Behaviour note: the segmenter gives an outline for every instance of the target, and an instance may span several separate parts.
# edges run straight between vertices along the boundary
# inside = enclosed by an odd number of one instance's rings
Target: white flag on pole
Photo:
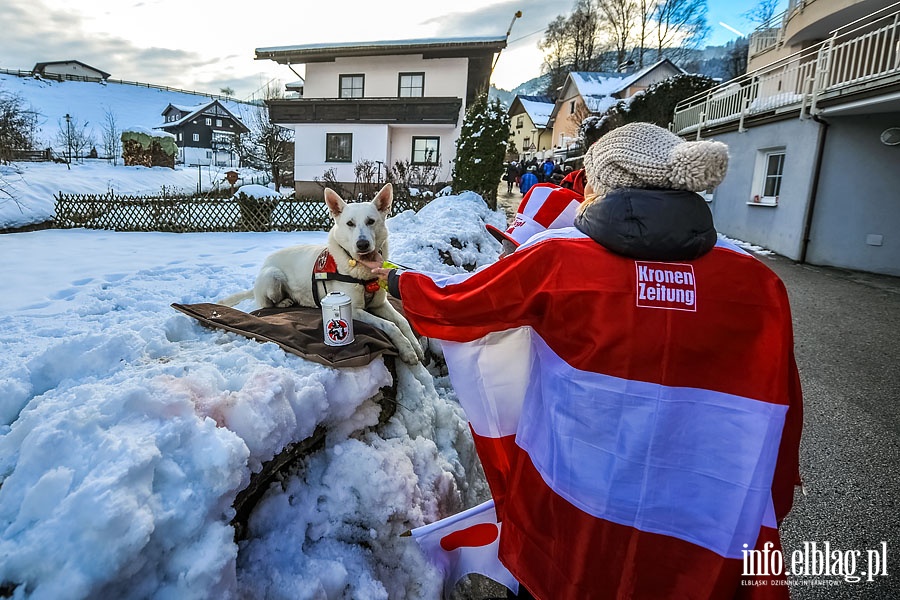
[[[501,524],[497,521],[493,498],[486,502],[462,512],[427,525],[411,530],[411,534],[422,549],[428,559],[443,572],[445,582],[444,589],[445,597],[449,595],[458,580],[469,573],[479,573],[504,585],[514,592],[518,592],[518,582],[499,560],[498,551]]]

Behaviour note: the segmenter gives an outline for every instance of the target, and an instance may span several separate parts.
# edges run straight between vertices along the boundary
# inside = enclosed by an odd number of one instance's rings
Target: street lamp
[[[67,113],[64,118],[65,118],[67,124],[66,133],[67,153],[68,159],[68,163],[71,164],[72,156],[72,144],[71,121],[71,116]]]

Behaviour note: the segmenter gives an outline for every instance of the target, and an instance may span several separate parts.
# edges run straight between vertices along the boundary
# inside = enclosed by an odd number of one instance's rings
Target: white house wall
[[[306,65],[306,81],[304,89],[304,98],[337,98],[339,93],[339,74],[365,74],[364,97],[375,98],[398,97],[399,72],[425,72],[425,88],[424,95],[430,97],[462,97],[464,101],[467,84],[468,60],[464,58],[423,59],[421,55],[398,55],[392,56],[339,58],[333,62],[321,63],[310,63]]]
[[[440,156],[441,172],[438,181],[450,181],[452,171],[452,162],[455,158],[456,146],[460,132],[459,128],[447,126],[440,127],[428,126],[391,126],[390,131],[390,149],[387,165],[393,165],[396,161],[411,160],[412,148],[412,136],[440,137]]]
[[[295,129],[295,140],[303,140],[295,144],[295,180],[309,182],[317,178],[321,179],[327,170],[333,169],[336,180],[352,184],[355,180],[354,165],[362,160],[380,161],[388,168],[397,161],[411,160],[413,136],[440,137],[441,180],[451,179],[452,164],[459,132],[458,128],[447,126],[389,126],[385,124],[296,124]],[[349,133],[353,134],[352,162],[346,163],[325,162],[325,141],[327,133]]]
[[[811,263],[900,276],[900,167],[900,146],[886,146],[880,142],[880,134],[889,127],[900,127],[900,113],[825,117],[829,123],[806,261]]]
[[[92,68],[84,67],[86,66],[73,62],[53,64],[44,66],[43,72],[48,75],[69,75],[94,78],[102,78],[103,74]]]
[[[815,121],[796,118],[753,127],[742,133],[735,132],[718,135],[712,138],[729,146],[729,166],[725,179],[716,189],[710,206],[717,231],[731,237],[762,246],[792,259],[800,259],[806,213],[812,182],[819,128]],[[784,176],[777,206],[765,206],[753,203],[757,158],[760,150],[785,148]]]
[[[295,124],[295,180],[310,182],[317,178],[321,179],[326,171],[330,169],[334,170],[336,180],[351,183],[355,181],[354,167],[356,162],[364,159],[387,162],[389,154],[389,132],[387,124],[373,124],[342,123],[338,124]],[[352,133],[352,162],[325,162],[326,138],[327,133]]]

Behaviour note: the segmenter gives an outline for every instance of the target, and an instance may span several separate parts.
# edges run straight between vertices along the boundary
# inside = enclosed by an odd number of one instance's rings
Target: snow
[[[546,127],[553,110],[555,103],[551,102],[542,102],[529,99],[519,96],[519,100],[535,126],[541,128]]]
[[[464,417],[446,376],[422,366],[410,368],[398,361],[396,413],[385,425],[377,426],[380,409],[370,398],[391,381],[390,373],[380,358],[363,368],[331,369],[265,344],[201,325],[169,307],[171,303],[210,302],[250,286],[268,253],[295,243],[325,244],[326,232],[171,234],[56,229],[0,235],[0,586],[14,586],[13,598],[296,598],[404,599],[438,597],[443,581],[405,532],[482,502],[488,495]],[[463,271],[442,258],[477,267],[495,261],[500,247],[484,229],[485,221],[502,227],[504,217],[471,192],[441,196],[417,213],[405,212],[387,221],[391,233],[391,260],[445,274]],[[28,191],[103,184],[129,193],[140,187],[180,185],[180,171],[102,165],[20,165]],[[324,448],[311,453],[278,484],[271,487],[251,515],[247,540],[235,543],[231,522],[235,495],[247,485],[252,473],[289,443],[307,438],[320,425],[328,431]],[[0,221],[13,222],[34,196],[0,204]]]
[[[204,191],[216,187],[226,187],[225,175],[228,170],[236,170],[244,183],[262,179],[264,174],[253,169],[215,166],[189,167],[177,165],[175,169],[160,167],[123,166],[120,159],[118,165],[113,167],[103,160],[85,159],[84,163],[74,162],[69,169],[66,165],[53,162],[0,164],[0,230],[51,220],[55,213],[55,196],[61,192],[68,194],[100,194],[110,192],[118,194],[143,195],[159,194],[165,187],[167,193],[193,193],[200,186]]]
[[[38,148],[54,147],[61,150],[61,146],[57,141],[58,133],[65,124],[64,117],[67,113],[96,140],[99,150],[108,112],[114,116],[119,130],[140,127],[150,129],[164,124],[162,113],[170,104],[181,106],[196,106],[201,103],[207,104],[212,100],[209,96],[128,84],[72,81],[59,82],[0,73],[0,91],[19,96],[38,113]],[[220,103],[243,121],[255,107],[251,104],[219,99]]]
[[[282,194],[271,188],[257,184],[247,184],[249,185],[244,185],[238,188],[234,196],[236,198],[243,194],[249,197],[255,198],[278,197],[282,197]]]

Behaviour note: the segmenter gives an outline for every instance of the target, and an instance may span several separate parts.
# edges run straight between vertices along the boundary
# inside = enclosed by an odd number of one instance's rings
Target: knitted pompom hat
[[[584,164],[587,181],[600,198],[613,189],[629,187],[642,188],[682,189],[698,192],[714,187],[722,181],[727,170],[728,158],[727,146],[719,142],[706,141],[688,142],[667,130],[650,123],[637,122],[624,125],[604,135],[589,148],[584,158]]]

